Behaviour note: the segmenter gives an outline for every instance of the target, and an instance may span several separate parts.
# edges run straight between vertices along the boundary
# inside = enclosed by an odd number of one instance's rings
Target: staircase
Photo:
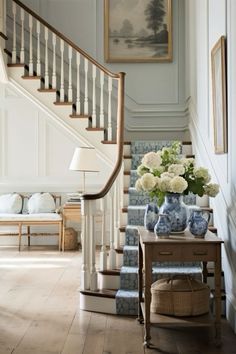
[[[99,155],[110,165],[110,173],[102,190],[96,194],[83,196],[82,203],[83,221],[82,229],[83,231],[80,309],[124,315],[137,315],[138,303],[138,240],[137,225],[142,225],[144,217],[145,205],[150,202],[148,196],[135,190],[134,185],[137,178],[136,169],[143,155],[147,152],[160,149],[172,143],[167,141],[123,143],[124,119],[124,73],[112,73],[101,65],[18,0],[8,1],[7,33],[0,32],[1,41],[6,41],[5,52],[8,62],[8,74],[10,82],[22,93],[35,102],[46,111],[54,121],[65,129],[83,145],[96,147]],[[198,263],[167,264],[153,263],[153,281],[165,276],[176,274],[189,274],[198,278],[202,278],[202,268]],[[100,271],[97,271],[93,222],[96,200],[101,200],[101,209],[103,223]],[[110,229],[109,266],[107,266],[107,252],[105,236],[106,215],[109,211]],[[191,144],[182,142],[182,155],[191,155]],[[185,204],[195,204],[196,200],[194,196],[185,196]],[[211,231],[217,231],[211,226]],[[210,224],[213,225],[213,217]]]

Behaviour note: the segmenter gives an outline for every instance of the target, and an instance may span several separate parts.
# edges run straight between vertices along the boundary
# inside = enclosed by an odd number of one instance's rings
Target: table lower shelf
[[[213,317],[210,313],[198,316],[184,317],[179,317],[164,315],[154,313],[150,313],[150,323],[152,326],[165,327],[206,327],[211,326],[215,323]],[[145,304],[141,302],[141,307],[143,315],[145,322]]]

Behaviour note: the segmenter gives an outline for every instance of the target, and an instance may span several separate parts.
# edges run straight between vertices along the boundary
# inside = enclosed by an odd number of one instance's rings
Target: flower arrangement
[[[143,191],[149,193],[151,198],[157,197],[158,206],[162,205],[164,198],[167,193],[173,193],[186,194],[192,193],[200,196],[207,195],[214,198],[219,192],[219,184],[210,183],[211,177],[207,169],[203,167],[196,167],[194,158],[180,158],[180,142],[175,142],[169,147],[165,147],[158,151],[146,153],[137,169],[137,172],[140,178],[136,182],[135,187],[137,191]]]

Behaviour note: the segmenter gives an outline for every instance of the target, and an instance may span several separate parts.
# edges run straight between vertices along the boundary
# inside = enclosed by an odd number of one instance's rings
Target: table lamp
[[[99,171],[98,167],[98,163],[95,148],[91,147],[76,147],[69,168],[70,170],[79,171],[83,172],[83,189],[82,193],[85,194],[85,173],[88,172],[97,172]]]

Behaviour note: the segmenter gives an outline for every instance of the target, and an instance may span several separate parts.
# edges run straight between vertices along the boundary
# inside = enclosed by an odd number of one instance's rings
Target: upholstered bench
[[[30,246],[30,236],[45,235],[51,235],[48,233],[31,233],[30,228],[31,226],[54,225],[58,226],[58,233],[52,235],[58,235],[59,241],[59,250],[61,250],[61,244],[63,223],[63,219],[59,209],[56,209],[57,204],[61,202],[61,197],[53,195],[49,193],[35,193],[32,195],[21,195],[17,193],[7,194],[0,196],[0,226],[18,226],[18,233],[13,234],[7,233],[0,233],[1,236],[18,235],[19,241],[19,252],[21,248],[22,229],[25,225],[27,228],[27,234],[23,234],[28,236],[28,246]]]

